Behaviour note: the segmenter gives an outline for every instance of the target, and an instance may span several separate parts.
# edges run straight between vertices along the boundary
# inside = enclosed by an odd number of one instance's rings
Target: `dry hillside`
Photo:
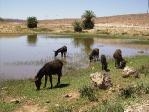
[[[115,16],[103,17],[98,17],[95,19],[95,23],[98,24],[113,23],[118,23],[123,24],[130,25],[134,24],[132,25],[142,25],[149,26],[149,14],[130,14],[128,15],[119,15]],[[77,19],[55,19],[53,20],[41,20],[40,23],[48,23],[46,22],[53,24],[68,24],[66,25],[71,24],[76,20],[79,20]]]
[[[96,33],[100,33],[111,34],[109,33],[116,34],[126,34],[139,35],[143,35],[148,36],[149,34],[149,14],[131,14],[127,15],[121,15],[105,17],[99,17],[95,18],[95,28],[92,30],[91,30],[87,32]],[[65,18],[67,19],[62,19],[44,20],[39,20],[38,27],[37,31],[40,32],[40,31],[45,32],[72,32],[73,30],[72,23],[76,20],[81,20],[78,18],[70,18],[72,19]],[[0,33],[30,33],[35,32],[28,29],[27,29],[26,25],[26,21],[22,20],[14,19],[5,19],[4,21],[0,21]]]

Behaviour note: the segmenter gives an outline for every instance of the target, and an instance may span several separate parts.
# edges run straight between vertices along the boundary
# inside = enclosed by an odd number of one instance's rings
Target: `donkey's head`
[[[41,79],[39,79],[36,75],[35,78],[35,84],[37,88],[37,90],[40,90],[41,83]]]
[[[55,58],[58,54],[58,51],[54,51],[55,55]]]

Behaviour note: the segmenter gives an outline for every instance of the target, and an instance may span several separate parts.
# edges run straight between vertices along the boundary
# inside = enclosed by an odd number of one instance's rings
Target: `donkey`
[[[93,49],[89,56],[90,63],[92,60],[98,61],[99,57],[99,50],[100,49],[97,48]]]
[[[121,49],[116,49],[115,53],[114,51],[113,57],[115,60],[115,67],[120,68],[124,68],[126,66],[126,62],[123,58],[122,56],[122,52]]]
[[[105,55],[101,55],[101,58],[102,70],[109,71],[107,68],[108,62],[107,64],[106,57]]]
[[[53,88],[52,79],[52,75],[57,74],[58,76],[58,78],[57,87],[60,83],[60,79],[62,75],[62,71],[63,63],[61,60],[57,59],[52,61],[51,61],[47,63],[40,69],[35,77],[35,84],[37,88],[37,90],[40,90],[41,82],[42,77],[45,75],[45,83],[44,87],[46,87],[47,79],[49,75],[50,80],[51,88]]]
[[[57,53],[61,53],[61,57],[64,57],[62,56],[66,57],[67,50],[67,46],[64,46],[58,49],[59,50],[54,51],[55,53],[55,57],[59,54]]]

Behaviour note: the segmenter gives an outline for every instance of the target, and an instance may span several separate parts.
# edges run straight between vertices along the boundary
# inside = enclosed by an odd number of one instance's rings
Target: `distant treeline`
[[[0,21],[11,22],[24,22],[26,20],[16,19],[9,19],[0,17]]]

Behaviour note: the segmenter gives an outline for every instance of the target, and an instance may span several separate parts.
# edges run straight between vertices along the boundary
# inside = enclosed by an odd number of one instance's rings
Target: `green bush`
[[[0,17],[0,21],[4,21],[4,19]]]
[[[36,17],[28,17],[27,20],[27,27],[30,28],[37,28],[37,24],[38,22]]]
[[[137,95],[149,94],[149,88],[148,84],[147,87],[144,83],[140,82],[141,83],[137,83],[137,85],[133,86],[129,86],[121,90],[120,95],[122,97],[126,98],[135,97]]]
[[[148,86],[146,87],[145,88],[145,94],[149,94],[149,86]]]
[[[81,22],[77,21],[76,20],[73,24],[74,31],[77,32],[82,32]]]
[[[97,99],[95,95],[94,89],[90,87],[85,86],[79,90],[80,94],[81,97],[85,97],[89,99],[87,100],[93,101],[97,101]]]
[[[122,97],[127,98],[134,97],[134,95],[135,89],[134,91],[135,88],[131,86],[129,86],[121,90],[120,95]]]

